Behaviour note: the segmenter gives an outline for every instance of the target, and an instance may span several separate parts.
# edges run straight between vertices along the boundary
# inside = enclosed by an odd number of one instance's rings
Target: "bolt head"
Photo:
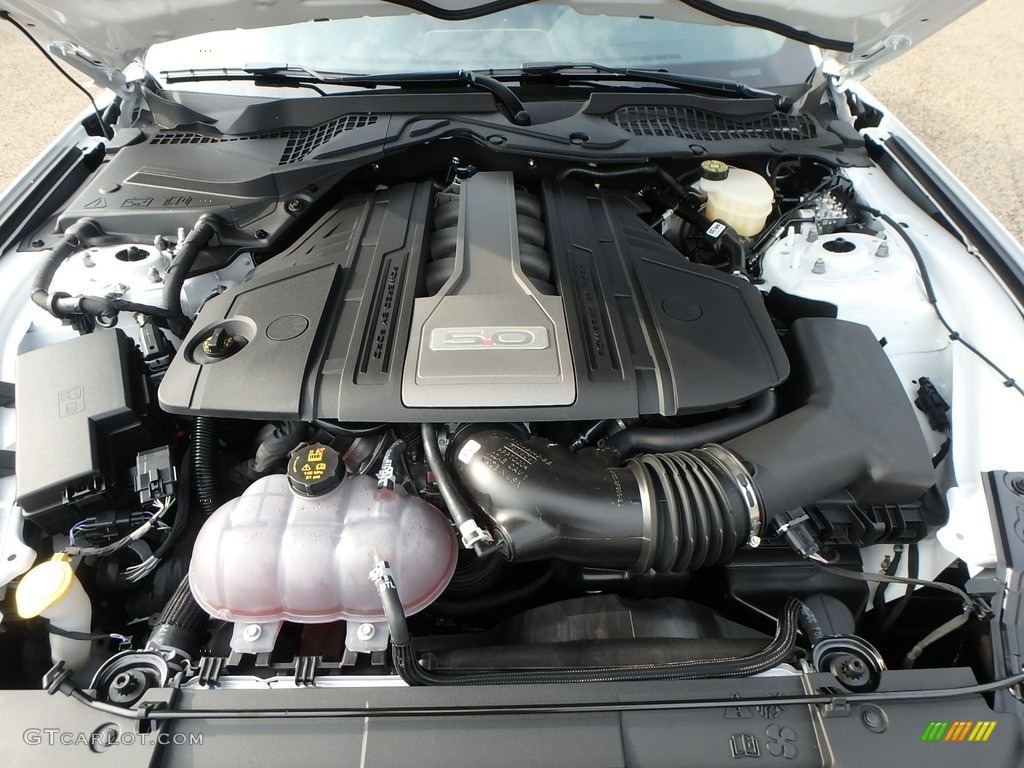
[[[362,623],[357,629],[357,636],[360,640],[367,641],[371,639],[376,634],[376,629],[373,624],[367,623]]]
[[[131,673],[126,671],[116,676],[112,684],[115,690],[120,693],[129,693],[137,689],[139,685],[138,681]]]
[[[250,642],[258,639],[262,634],[262,628],[256,624],[252,624],[245,627],[242,634],[243,639]]]
[[[756,548],[760,546],[761,542],[761,537],[756,535],[752,535],[748,540],[747,545],[750,548]]]

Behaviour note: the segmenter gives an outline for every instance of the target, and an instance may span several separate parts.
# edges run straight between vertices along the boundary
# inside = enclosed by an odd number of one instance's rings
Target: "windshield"
[[[471,20],[445,21],[394,6],[385,6],[392,15],[321,21],[260,29],[213,32],[155,45],[146,56],[145,68],[163,82],[161,71],[286,64],[319,71],[367,74],[458,69],[491,70],[517,69],[526,62],[587,62],[611,66],[655,69],[735,80],[758,86],[784,85],[802,82],[814,66],[809,48],[767,31],[712,22],[701,23],[582,13],[566,5],[529,4]],[[213,86],[204,83],[203,90],[238,90],[238,84]]]

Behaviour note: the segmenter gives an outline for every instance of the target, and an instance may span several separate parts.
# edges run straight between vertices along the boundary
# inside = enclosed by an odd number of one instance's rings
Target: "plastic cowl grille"
[[[376,115],[358,114],[351,114],[342,116],[309,129],[300,129],[262,133],[246,136],[210,136],[192,132],[176,131],[162,131],[153,136],[149,143],[159,145],[193,145],[252,140],[286,139],[287,143],[278,162],[280,166],[300,161],[315,149],[341,133],[374,125],[378,119]]]
[[[705,141],[715,141],[741,139],[765,139],[785,141],[796,141],[817,138],[817,127],[813,120],[805,116],[790,116],[775,114],[751,120],[728,119],[704,111],[686,107],[646,106],[630,106],[621,108],[608,117],[609,121],[621,129],[638,136],[664,136]]]

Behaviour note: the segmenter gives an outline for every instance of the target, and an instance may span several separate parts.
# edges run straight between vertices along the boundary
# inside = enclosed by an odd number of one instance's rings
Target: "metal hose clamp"
[[[749,537],[747,543],[748,548],[755,548],[761,544],[761,534],[764,527],[764,508],[752,477],[739,457],[727,448],[716,444],[706,444],[700,449],[707,457],[715,461],[719,466],[734,482],[744,502],[750,523]]]

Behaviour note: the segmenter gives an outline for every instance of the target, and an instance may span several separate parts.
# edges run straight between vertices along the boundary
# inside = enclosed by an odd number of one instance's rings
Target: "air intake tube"
[[[760,532],[763,516],[751,477],[734,454],[715,444],[691,451],[639,456],[629,460],[624,468],[607,468],[577,459],[567,448],[539,438],[524,442],[504,431],[488,430],[474,434],[460,446],[455,463],[456,474],[475,500],[491,518],[501,539],[500,546],[509,559],[522,561],[553,558],[582,564],[639,571],[689,571],[729,559],[732,554]]]
[[[786,342],[796,376],[788,394],[800,404],[781,417],[721,445],[711,444],[691,450],[635,455],[621,467],[610,467],[578,457],[567,448],[538,437],[526,442],[495,428],[464,434],[451,449],[455,473],[474,501],[490,517],[505,555],[512,560],[556,559],[600,567],[662,572],[691,570],[729,560],[738,548],[754,545],[776,515],[814,503],[844,489],[860,504],[901,503],[916,500],[935,483],[930,457],[911,404],[885,353],[867,327],[830,319],[804,319],[793,324]]]

